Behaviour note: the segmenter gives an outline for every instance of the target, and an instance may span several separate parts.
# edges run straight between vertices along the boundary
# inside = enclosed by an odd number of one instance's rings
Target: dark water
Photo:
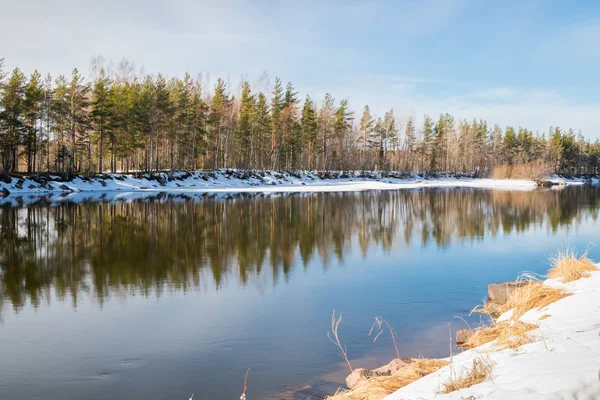
[[[281,398],[281,393],[320,379],[335,380],[343,366],[327,336],[333,308],[344,315],[340,333],[356,366],[383,363],[394,357],[391,341],[386,335],[374,344],[367,334],[375,316],[382,315],[397,330],[401,357],[449,355],[449,332],[465,326],[456,316],[463,316],[486,295],[487,283],[513,279],[525,269],[541,274],[548,268],[547,256],[568,243],[581,252],[599,237],[600,188],[568,188],[561,190],[522,192],[463,189],[436,189],[348,193],[295,194],[222,198],[199,196],[193,199],[164,195],[130,201],[97,201],[0,207],[0,399],[188,399],[193,392],[196,399],[239,399],[246,369],[251,368],[248,383],[248,399]],[[590,248],[590,256],[600,260],[599,248]]]

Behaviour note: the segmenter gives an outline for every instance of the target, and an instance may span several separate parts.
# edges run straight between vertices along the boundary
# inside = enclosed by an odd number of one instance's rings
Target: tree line
[[[435,119],[428,115],[417,121],[412,117],[398,122],[393,109],[377,117],[366,104],[360,113],[351,110],[347,98],[337,102],[329,93],[319,102],[308,96],[301,100],[294,86],[277,78],[271,88],[261,87],[243,79],[235,95],[225,80],[219,78],[210,90],[205,90],[201,76],[194,78],[187,72],[182,78],[138,74],[131,63],[124,61],[111,73],[100,58],[92,61],[92,76],[89,81],[75,68],[69,76],[44,76],[36,70],[28,78],[18,67],[8,74],[4,69],[4,60],[0,58],[0,150],[1,168],[4,173],[86,173],[233,168],[244,169],[307,170],[387,170],[436,173],[441,172],[489,174],[499,165],[513,165],[541,161],[558,174],[600,174],[600,141],[586,140],[581,132],[555,127],[541,133],[522,127],[491,125],[486,121],[457,119],[446,113]]]

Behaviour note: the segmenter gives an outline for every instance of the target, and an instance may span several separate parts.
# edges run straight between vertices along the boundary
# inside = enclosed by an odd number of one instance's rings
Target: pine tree
[[[52,78],[49,73],[44,80],[43,87],[43,92],[42,115],[43,120],[41,127],[43,134],[40,139],[43,143],[43,146],[40,146],[41,151],[43,152],[46,158],[46,171],[50,172],[51,168],[50,163],[50,156],[51,144],[50,135],[53,127],[52,123],[53,101],[54,92],[52,86]],[[40,164],[39,170],[41,170],[42,159],[42,155],[41,153],[39,158]]]
[[[385,141],[383,147],[384,152],[383,157],[384,162],[387,160],[386,153],[389,153],[391,151],[396,152],[398,147],[398,134],[399,130],[397,126],[395,118],[393,109],[385,113],[383,121],[383,125],[384,135]],[[390,168],[386,164],[385,169]]]
[[[416,150],[417,140],[415,133],[415,127],[413,121],[412,116],[409,116],[406,125],[405,129],[406,143],[406,153],[408,153],[406,158],[407,162],[405,165],[405,170],[413,171],[414,165],[414,154]]]
[[[342,164],[342,160],[346,161],[347,139],[349,136],[351,125],[351,119],[352,115],[348,107],[348,103],[347,99],[342,99],[335,113],[333,127],[333,137],[336,143],[332,157],[334,161],[334,168],[339,169],[346,169],[346,165]]]
[[[254,107],[254,96],[252,95],[250,85],[248,81],[244,81],[242,85],[242,90],[240,104],[239,116],[236,136],[240,152],[239,159],[239,168],[248,168],[251,150],[252,134],[252,115]]]
[[[431,166],[433,158],[433,122],[431,118],[427,115],[425,115],[424,118],[422,134],[422,143],[420,151],[421,163],[421,171],[423,171],[426,164],[431,171]]]
[[[258,94],[258,99],[255,106],[253,114],[253,129],[255,133],[256,141],[256,163],[260,168],[264,168],[270,160],[269,142],[271,130],[271,119],[266,96],[262,92]]]
[[[504,149],[505,159],[508,164],[511,165],[515,162],[515,153],[518,141],[516,132],[512,126],[508,126],[505,131],[504,140]]]
[[[330,138],[333,133],[333,123],[334,105],[335,99],[328,93],[326,93],[320,109],[318,113],[318,133],[321,143],[319,151],[321,154],[321,165],[323,170],[329,169],[329,144]]]
[[[220,163],[220,149],[222,145],[221,141],[221,137],[226,126],[226,121],[228,110],[230,106],[230,99],[226,91],[226,87],[225,83],[222,79],[218,79],[214,94],[211,103],[211,107],[209,117],[209,123],[211,127],[211,135],[213,142],[213,155],[214,157],[213,168],[218,170]]]
[[[301,121],[302,131],[302,135],[307,145],[307,155],[308,159],[306,165],[309,170],[313,170],[313,154],[315,151],[317,139],[318,127],[316,111],[315,106],[310,97],[307,94],[303,107]]]
[[[24,115],[25,85],[26,79],[23,73],[17,68],[15,68],[4,88],[0,106],[0,148],[2,148],[2,167],[5,172],[18,171],[18,148],[22,134],[24,131]]]
[[[279,159],[284,161],[285,168],[290,169],[295,169],[298,160],[301,154],[303,144],[301,135],[302,133],[299,121],[297,102],[297,92],[291,83],[292,82],[288,82],[286,88],[284,98],[283,108],[281,116],[281,140],[284,145],[279,147],[281,152]]]
[[[281,134],[281,114],[284,108],[283,95],[283,89],[281,81],[278,77],[275,80],[275,84],[272,91],[271,108],[271,118],[270,116],[272,130],[271,137],[271,146],[270,150],[271,168],[274,169],[279,165]]]
[[[114,122],[112,98],[110,95],[111,85],[111,81],[103,68],[94,83],[92,95],[91,110],[91,118],[93,128],[97,135],[98,161],[98,172],[103,173],[103,166],[104,142],[108,132],[112,131]]]
[[[23,144],[24,143],[27,162],[27,172],[30,173],[34,171],[36,165],[38,153],[38,136],[42,105],[44,95],[42,86],[41,75],[36,69],[31,76],[25,90],[24,104],[25,128]]]
[[[72,72],[71,80],[67,88],[66,94],[68,103],[67,107],[68,132],[70,144],[69,161],[69,168],[68,173],[76,171],[76,162],[78,139],[81,137],[84,141],[88,132],[88,99],[89,85],[85,84],[83,78],[76,68]]]
[[[364,170],[366,161],[365,154],[368,148],[368,139],[373,131],[374,121],[372,115],[371,115],[369,106],[365,105],[362,116],[360,121],[360,125],[359,129],[361,134],[361,166]]]

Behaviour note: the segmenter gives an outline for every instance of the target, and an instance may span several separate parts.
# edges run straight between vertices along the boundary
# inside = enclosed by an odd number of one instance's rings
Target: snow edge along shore
[[[18,177],[4,177],[0,182],[0,196],[7,197],[11,195],[30,194],[123,191],[178,192],[321,192],[405,189],[423,187],[467,187],[494,188],[523,190],[532,189],[538,186],[537,182],[525,180],[496,180],[485,178],[476,178],[471,175],[445,174],[430,176],[422,174],[357,172],[295,172],[219,170],[215,171],[204,171],[145,174],[107,174],[90,177],[78,176],[66,180],[57,175]],[[568,178],[553,176],[545,182],[548,186],[555,185],[571,185],[598,184],[599,178]]]

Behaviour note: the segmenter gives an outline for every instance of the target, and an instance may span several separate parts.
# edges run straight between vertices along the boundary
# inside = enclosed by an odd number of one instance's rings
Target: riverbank
[[[387,396],[369,396],[369,392],[376,394],[375,381],[371,382],[372,390],[368,390],[368,381],[359,389],[363,394],[357,395],[351,391],[336,395],[334,399],[372,399],[385,398],[391,400],[426,399],[544,399],[600,399],[600,277],[599,264],[593,264],[586,259],[577,259],[568,255],[562,259],[569,261],[550,271],[550,279],[541,282],[534,282],[510,295],[507,305],[508,309],[490,326],[476,330],[476,337],[472,342],[476,347],[443,360],[449,363],[433,372],[400,388]],[[393,377],[384,378],[379,382],[393,382]],[[579,264],[577,260],[584,260],[585,264]]]
[[[77,176],[67,180],[55,175],[20,177],[5,177],[0,182],[0,195],[7,197],[13,195],[59,193],[102,192],[249,192],[324,192],[370,190],[387,190],[426,187],[454,187],[495,188],[517,190],[526,190],[539,186],[536,182],[525,180],[497,180],[482,178],[476,178],[471,175],[448,174],[434,175],[397,173],[365,172],[303,172],[249,171],[217,170],[219,171],[205,171],[144,174],[104,174],[91,177]],[[571,179],[556,176],[548,180],[548,184],[559,185],[598,183],[598,179],[575,178]]]

